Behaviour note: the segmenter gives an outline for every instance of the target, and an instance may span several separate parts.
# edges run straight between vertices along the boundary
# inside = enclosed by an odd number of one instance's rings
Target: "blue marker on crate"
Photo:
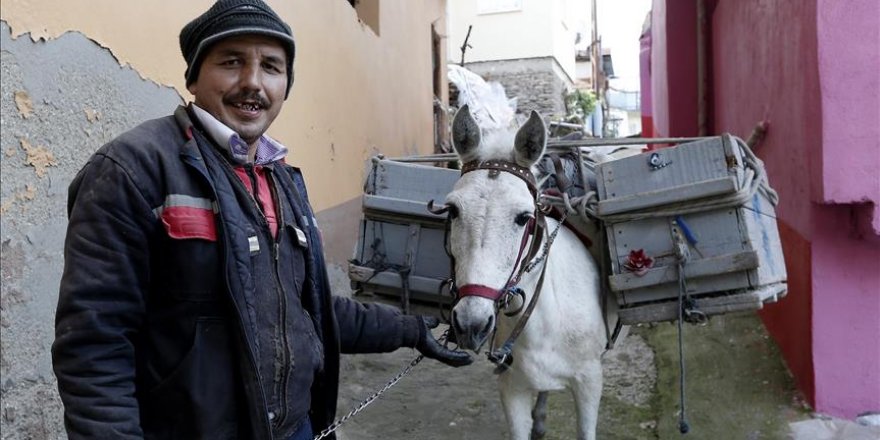
[[[698,241],[689,227],[680,214],[674,218],[676,223],[680,228],[689,244],[696,245]]]
[[[696,246],[698,241],[695,235],[682,216],[678,214],[674,220],[680,229],[688,243],[695,249],[700,257],[704,258],[701,252]]]

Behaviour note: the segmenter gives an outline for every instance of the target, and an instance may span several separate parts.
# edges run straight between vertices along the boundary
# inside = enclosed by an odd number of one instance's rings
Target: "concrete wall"
[[[2,46],[2,115],[2,193],[0,199],[2,243],[2,359],[0,367],[2,439],[38,439],[63,438],[61,410],[51,370],[49,348],[52,341],[66,219],[67,185],[92,152],[121,132],[149,118],[167,115],[189,98],[183,83],[184,64],[176,40],[181,26],[211,5],[211,0],[134,2],[103,0],[3,0],[0,30]],[[297,41],[296,79],[291,96],[270,133],[293,149],[287,161],[303,168],[328,247],[334,284],[345,294],[346,276],[340,267],[352,254],[359,216],[364,160],[378,151],[392,156],[433,151],[433,122],[432,23],[441,35],[445,29],[444,0],[427,1],[387,0],[375,3],[370,20],[378,19],[378,27],[360,22],[356,11],[345,1],[310,0],[295,2],[268,1],[292,25]],[[447,94],[443,83],[440,98]]]
[[[747,136],[758,121],[769,121],[769,133],[755,151],[765,162],[772,186],[779,191],[778,220],[785,253],[790,287],[788,297],[761,314],[769,330],[780,345],[797,382],[818,411],[850,418],[861,412],[880,409],[880,279],[880,243],[874,213],[880,197],[880,149],[878,79],[880,48],[880,10],[875,0],[854,0],[849,2],[784,0],[769,3],[757,0],[721,0],[712,18],[715,130]]]
[[[49,42],[33,42],[28,38],[10,39],[10,28],[3,21],[0,25],[2,95],[0,99],[0,138],[2,142],[2,176],[0,230],[2,234],[2,349],[1,376],[3,439],[39,439],[60,438],[62,430],[61,408],[51,368],[49,348],[54,338],[54,314],[63,261],[62,248],[65,233],[67,185],[94,150],[120,133],[144,120],[165,115],[183,101],[175,90],[144,79],[131,68],[121,67],[111,53],[79,33],[68,33]]]

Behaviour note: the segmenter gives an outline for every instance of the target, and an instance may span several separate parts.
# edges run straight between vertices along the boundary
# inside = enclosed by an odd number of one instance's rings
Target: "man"
[[[364,304],[330,295],[320,239],[300,172],[284,163],[287,148],[264,134],[280,111],[293,83],[294,40],[290,28],[262,0],[220,0],[181,30],[180,47],[187,62],[186,81],[195,103],[177,109],[173,116],[146,122],[100,148],[71,183],[68,207],[69,222],[53,349],[53,364],[65,410],[65,424],[70,439],[308,439],[334,421],[338,385],[339,353],[388,352],[401,347],[415,347],[424,355],[457,367],[473,361],[466,353],[444,349],[429,333],[437,320],[405,315],[390,307]]]

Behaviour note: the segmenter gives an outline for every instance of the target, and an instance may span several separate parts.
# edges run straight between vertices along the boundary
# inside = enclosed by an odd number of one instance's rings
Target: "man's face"
[[[281,43],[272,38],[258,35],[241,35],[221,40],[210,48],[201,65],[198,79],[187,88],[194,95],[196,104],[235,131],[248,145],[253,145],[265,132],[280,112],[287,91],[286,53]]]

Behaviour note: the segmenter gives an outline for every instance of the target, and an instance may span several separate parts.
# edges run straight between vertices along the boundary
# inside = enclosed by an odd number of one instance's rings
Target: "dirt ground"
[[[676,327],[668,323],[636,327],[604,358],[604,389],[598,433],[600,439],[785,439],[788,435],[790,422],[811,418],[809,411],[798,394],[776,347],[754,313],[713,317],[707,326],[685,326],[686,378],[686,413],[692,430],[685,437],[678,433],[678,351]],[[507,438],[507,430],[491,365],[482,354],[472,366],[454,369],[426,359],[382,397],[346,424],[339,432],[341,440],[388,439],[463,439],[486,440]],[[346,356],[343,363],[339,415],[345,414],[361,400],[383,385],[409,363],[417,354],[409,349],[389,354]],[[550,394],[547,439],[574,439],[575,434],[573,401],[565,391]]]

